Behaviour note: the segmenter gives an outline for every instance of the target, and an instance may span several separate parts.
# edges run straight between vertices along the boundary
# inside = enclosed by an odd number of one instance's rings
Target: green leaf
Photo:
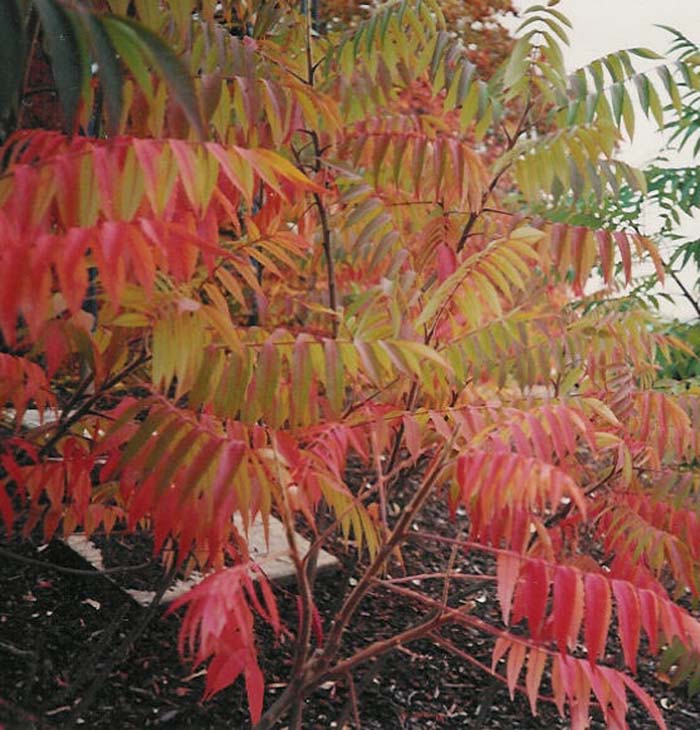
[[[636,86],[641,107],[647,117],[649,113],[650,97],[649,88],[650,84],[647,78],[644,74],[638,74],[634,76],[634,81]]]
[[[40,18],[49,54],[51,58],[52,71],[63,110],[66,131],[72,133],[87,65],[75,27],[68,13],[59,2],[52,0],[33,0]]]
[[[649,96],[649,107],[659,128],[663,128],[664,123],[663,112],[663,108],[657,92],[653,84],[647,80],[647,88]]]
[[[182,108],[185,115],[201,140],[205,137],[204,127],[199,110],[199,106],[193,82],[185,66],[167,44],[151,31],[131,19],[110,16],[103,19],[107,29],[117,27],[133,37],[149,57],[155,67],[168,84],[175,99]]]
[[[25,65],[26,42],[24,24],[18,0],[7,0],[0,4],[0,119],[5,118],[13,111],[17,103]]]
[[[628,48],[628,52],[645,59],[655,60],[659,60],[664,57],[655,52],[649,49],[642,47]]]
[[[618,54],[611,53],[603,58],[603,62],[607,68],[613,82],[621,82],[625,77],[624,70],[620,58]]]
[[[681,100],[677,85],[673,79],[668,67],[664,66],[660,66],[658,72],[664,85],[673,105],[677,112],[680,113],[682,108]]]
[[[625,91],[622,83],[615,83],[610,88],[613,113],[616,125],[619,125],[621,120],[625,96]]]
[[[623,89],[623,98],[622,113],[625,126],[630,140],[633,140],[635,125],[635,120],[633,107],[630,95]]]
[[[516,33],[520,33],[524,28],[535,23],[544,23],[560,38],[565,45],[569,45],[569,39],[567,34],[558,22],[556,22],[551,18],[544,16],[535,16],[528,18],[520,24],[516,30]]]
[[[110,17],[104,17],[103,26],[120,58],[131,72],[135,80],[140,87],[149,103],[153,103],[153,89],[150,75],[137,40],[129,28],[121,24],[112,23]]]
[[[442,59],[445,48],[449,39],[449,34],[445,31],[440,31],[438,34],[437,39],[433,53],[433,56],[431,60],[431,72],[430,70],[431,77],[434,77]]]
[[[528,65],[526,61],[531,49],[530,38],[530,33],[528,35],[520,39],[515,43],[508,62],[505,69],[503,83],[505,88],[509,88],[517,83],[525,73]]]

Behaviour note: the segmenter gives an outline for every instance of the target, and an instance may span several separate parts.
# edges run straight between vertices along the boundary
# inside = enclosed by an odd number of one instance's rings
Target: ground
[[[57,540],[38,553],[40,539],[21,541],[0,536],[0,586],[0,729],[19,728],[249,728],[242,681],[202,705],[200,701],[204,684],[202,671],[182,664],[175,649],[179,620],[158,611],[127,657],[112,657],[120,642],[145,613],[110,580],[100,576],[57,571],[55,565],[85,571],[86,564]],[[379,665],[361,666],[354,677],[362,728],[376,730],[425,730],[467,727],[473,729],[518,728],[525,730],[568,727],[551,704],[542,703],[539,717],[531,717],[527,699],[521,694],[511,703],[506,687],[424,640],[388,655]],[[349,633],[345,652],[408,626],[422,615],[397,595],[377,590],[363,604]],[[700,701],[657,680],[654,663],[645,660],[640,666],[641,683],[663,707],[669,730],[696,730],[700,725]],[[304,729],[354,727],[347,682],[326,684],[308,700],[304,718]],[[284,686],[290,662],[289,642],[284,633],[278,641],[261,625],[260,630],[261,664],[267,681],[266,702],[271,702]],[[319,578],[315,595],[320,613],[328,622],[353,576],[355,557],[338,542],[333,546],[344,564],[344,572]],[[411,540],[402,554],[411,575],[444,568],[450,548]],[[149,562],[146,545],[116,536],[111,556],[137,565]],[[430,526],[454,533],[460,526],[449,522],[441,497],[426,507],[417,528]],[[490,641],[457,630],[445,633],[486,664],[490,664]],[[278,585],[276,593],[288,633],[296,628],[295,603],[291,590]],[[475,611],[493,617],[498,610],[493,597],[483,592],[471,593]],[[152,588],[158,572],[152,566],[127,574],[132,585]],[[635,730],[656,727],[641,707],[631,702],[629,725]],[[473,555],[458,557],[464,572],[487,570],[489,566]],[[75,701],[96,691],[90,708],[74,713]],[[457,582],[455,590],[465,595],[474,585]],[[90,685],[102,674],[105,680],[97,687]],[[603,727],[594,716],[593,728]]]

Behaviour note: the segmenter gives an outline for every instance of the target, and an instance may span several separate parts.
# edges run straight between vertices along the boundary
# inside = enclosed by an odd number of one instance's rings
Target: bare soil
[[[76,574],[57,570],[55,566],[86,571],[87,564],[57,540],[38,553],[40,540],[21,541],[0,535],[0,669],[0,730],[79,727],[94,728],[249,728],[243,683],[238,682],[204,705],[200,701],[205,681],[201,669],[183,665],[176,652],[179,618],[158,611],[129,653],[115,656],[118,645],[145,613],[114,582],[98,575]],[[526,697],[517,694],[512,702],[505,686],[427,641],[418,641],[357,670],[353,678],[359,697],[358,709],[362,728],[376,730],[490,729],[509,728],[532,730],[569,727],[552,705],[541,703],[539,717],[532,717]],[[384,590],[377,590],[364,601],[347,637],[345,654],[420,620],[423,610]],[[290,588],[278,586],[276,592],[287,633],[277,640],[265,626],[260,626],[260,662],[267,681],[266,705],[285,687],[291,661],[291,637],[297,624],[295,596]],[[658,679],[653,661],[640,661],[640,682],[662,707],[670,730],[697,730],[700,726],[700,698],[688,699],[684,690],[674,690]],[[308,699],[304,716],[304,729],[355,727],[347,682],[327,683]],[[344,572],[319,578],[314,597],[327,627],[357,571],[355,555],[338,541],[330,547],[344,563]],[[450,546],[411,540],[402,553],[408,575],[444,570],[449,558]],[[486,591],[474,592],[473,583],[455,581],[451,604],[474,600],[474,611],[497,623],[496,599]],[[106,555],[106,561],[138,566],[150,560],[148,541],[118,538]],[[460,526],[449,522],[443,500],[437,496],[425,509],[416,527],[455,534]],[[443,633],[485,664],[490,664],[491,641],[455,628]],[[131,586],[154,589],[160,573],[151,566],[127,575]],[[656,726],[643,709],[632,700],[628,717],[630,729],[642,730]],[[459,556],[458,565],[464,572],[490,571],[487,559],[471,553]],[[92,692],[91,683],[101,672],[105,677],[86,712],[75,712],[76,702]],[[610,645],[611,659],[614,663],[617,647]],[[603,727],[594,713],[593,728]],[[430,586],[422,581],[420,587],[430,592]],[[23,557],[44,564],[22,562]]]

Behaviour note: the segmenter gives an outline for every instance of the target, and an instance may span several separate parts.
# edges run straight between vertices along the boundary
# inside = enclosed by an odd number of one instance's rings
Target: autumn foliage
[[[679,85],[700,86],[697,58],[671,64],[643,48],[613,53],[568,76],[560,56],[569,23],[551,3],[527,11],[513,47],[497,59],[476,59],[469,43],[480,43],[479,20],[491,27],[493,4],[468,17],[469,39],[449,32],[442,5],[456,20],[463,4],[401,0],[317,32],[309,9],[294,2],[64,2],[8,3],[16,37],[0,38],[20,68],[46,54],[61,104],[63,129],[37,128],[24,111],[31,73],[5,76],[0,188],[0,301],[1,513],[5,532],[42,530],[44,538],[146,527],[179,569],[204,568],[207,578],[172,608],[185,608],[179,651],[196,664],[208,663],[207,698],[243,676],[253,723],[268,729],[288,713],[301,724],[304,698],[329,677],[343,677],[364,660],[426,635],[461,660],[473,660],[445,625],[482,633],[494,641],[490,672],[529,697],[533,714],[544,695],[577,728],[588,727],[593,710],[612,728],[625,728],[629,691],[664,728],[661,712],[634,679],[639,652],[673,651],[685,674],[700,682],[700,625],[691,610],[700,595],[700,524],[696,467],[700,442],[700,401],[656,387],[657,358],[670,360],[681,343],[660,333],[651,314],[625,294],[641,258],[665,272],[654,244],[635,229],[594,229],[577,223],[575,201],[614,198],[622,185],[644,187],[644,176],[614,156],[623,130],[633,135],[636,104],[660,125],[679,103]],[[431,533],[418,539],[451,541],[457,551],[489,555],[494,572],[482,580],[500,606],[501,622],[491,623],[451,597],[448,564],[443,598],[390,582],[412,522],[428,500],[442,500],[465,529],[462,539]],[[289,685],[274,704],[266,705],[255,621],[281,629],[273,588],[247,551],[248,527],[275,514],[283,521],[297,575],[299,616]],[[425,609],[425,622],[347,657],[342,636],[363,598],[381,588]],[[356,551],[363,570],[335,616],[319,616],[313,598],[316,552],[336,532]],[[396,515],[387,507],[410,472],[421,478]],[[294,542],[295,518],[316,538],[308,556]],[[366,470],[362,485],[346,478],[349,458]],[[611,662],[607,646],[619,636],[624,666]],[[634,58],[657,59],[653,74],[635,69]],[[28,407],[43,414],[39,427],[22,425]]]

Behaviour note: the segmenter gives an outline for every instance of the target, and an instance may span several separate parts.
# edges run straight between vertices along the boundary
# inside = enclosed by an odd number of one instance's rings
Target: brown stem
[[[329,295],[329,306],[333,313],[337,312],[337,290],[334,261],[332,255],[331,236],[327,213],[320,194],[314,192],[313,196],[319,213],[322,236],[322,243],[326,267]],[[314,87],[314,76],[316,68],[313,62],[311,37],[312,21],[309,1],[307,2],[305,12],[306,57],[307,65],[307,85]],[[310,130],[314,151],[314,172],[320,172],[322,152],[316,130]],[[332,326],[333,337],[337,337],[338,329],[338,321],[334,315]]]
[[[292,721],[290,724],[290,730],[302,730],[303,712],[304,695],[300,692],[295,699],[295,704],[292,711]]]
[[[385,653],[377,658],[377,660],[366,670],[359,685],[355,686],[351,673],[347,676],[350,684],[350,695],[339,715],[337,721],[337,727],[342,728],[346,727],[352,711],[355,723],[358,729],[360,725],[359,709],[357,705],[357,698],[360,697],[369,686],[372,681],[383,669],[389,657],[389,653]]]
[[[335,265],[332,254],[330,227],[328,223],[327,213],[320,196],[318,193],[314,193],[314,199],[319,213],[322,235],[322,243],[325,261],[329,295],[329,307],[335,314],[337,311],[337,289],[335,271]],[[337,337],[338,331],[338,320],[334,315],[332,324],[333,338]]]
[[[347,679],[351,703],[356,730],[361,730],[361,725],[358,702],[358,695],[356,691],[354,680],[351,673],[347,673]],[[343,727],[343,724],[338,726]]]
[[[275,466],[277,470],[277,487],[276,491],[278,506],[283,516],[282,520],[291,559],[295,569],[297,585],[301,600],[300,615],[300,629],[296,640],[294,661],[291,673],[293,677],[300,676],[308,655],[312,624],[312,612],[313,600],[305,563],[300,554],[294,528],[294,518],[287,491],[284,484],[276,450],[275,451]],[[269,442],[273,443],[271,437]]]
[[[444,448],[440,454],[435,456],[433,462],[427,471],[420,486],[398,520],[390,535],[345,601],[338,613],[329,633],[324,652],[326,660],[330,659],[338,649],[342,635],[359,604],[370,589],[374,578],[380,571],[393,553],[396,546],[404,537],[410,528],[411,524],[421,509],[433,488],[443,467],[451,446],[451,441]]]
[[[439,610],[435,610],[426,620],[387,639],[376,641],[330,668],[324,673],[322,678],[333,676],[341,676],[345,675],[357,666],[373,658],[378,657],[397,648],[402,645],[421,638],[427,635],[434,629],[453,619],[447,614],[442,614]]]
[[[341,637],[360,603],[373,584],[376,576],[393,553],[398,542],[404,538],[417,514],[432,490],[451,447],[451,441],[445,447],[442,453],[436,457],[425,475],[422,483],[402,514],[390,535],[362,576],[357,584],[344,601],[329,632],[323,651],[306,662],[298,671],[292,672],[292,679],[284,691],[263,715],[255,730],[270,730],[285,713],[293,706],[298,696],[314,686],[327,675],[331,663],[339,651]]]
[[[670,265],[664,262],[664,266],[680,289],[682,293],[692,306],[696,312],[699,318],[700,316],[700,305],[696,299],[683,283],[682,281]]]
[[[503,174],[509,169],[510,165],[507,165],[494,176],[487,189],[482,196],[481,206],[479,211],[472,211],[464,227],[456,248],[458,254],[462,250],[475,224],[479,217],[484,211],[483,207],[497,185]],[[513,136],[508,138],[508,144],[506,148],[506,152],[511,151],[525,130],[525,122],[532,106],[529,99],[526,104]]]
[[[402,421],[397,430],[391,454],[384,471],[385,476],[392,472],[395,466],[399,456],[405,430],[404,426]],[[413,411],[418,395],[419,387],[419,383],[416,378],[412,384],[408,396],[406,404],[406,411]]]
[[[683,283],[676,273],[673,269],[671,264],[661,259],[661,263],[663,267],[670,275],[681,291],[683,295],[688,301],[696,312],[699,318],[700,316],[700,305],[696,299]],[[643,235],[639,225],[633,224],[633,228],[639,237]]]
[[[395,585],[403,583],[409,583],[416,580],[423,581],[421,580],[443,579],[473,581],[493,582],[497,580],[495,576],[486,574],[457,572],[448,570],[443,572],[433,572],[407,575],[396,578],[378,579],[378,585],[383,586]]]
[[[312,24],[310,2],[306,2],[305,11],[305,46],[307,69],[307,81],[308,85],[313,87],[314,83],[314,76],[316,67],[313,62],[312,55],[311,36]]]

